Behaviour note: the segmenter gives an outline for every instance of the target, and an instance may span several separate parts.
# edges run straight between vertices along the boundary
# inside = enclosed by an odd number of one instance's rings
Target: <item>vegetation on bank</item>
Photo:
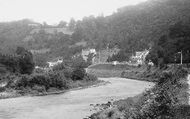
[[[127,64],[119,64],[115,65],[111,64],[98,64],[96,65],[95,65],[91,67],[89,67],[87,72],[91,74],[95,75],[99,77],[121,77],[122,72],[126,70],[131,70],[136,67],[130,66]]]
[[[115,65],[111,64],[97,64],[97,65],[90,67],[87,72],[91,74],[95,75],[99,77],[119,77],[131,79],[138,80],[154,82],[157,82],[159,77],[162,72],[163,71],[158,68],[153,66],[151,67],[143,65],[144,66],[134,66],[126,64],[119,64]]]
[[[188,96],[187,92],[188,88],[187,79],[187,71],[180,67],[173,67],[168,69],[162,70],[158,78],[158,81],[154,87],[145,91],[145,92],[137,96],[131,98],[131,97],[127,99],[114,102],[115,107],[107,109],[103,111],[94,114],[90,116],[90,119],[114,119],[118,118],[123,119],[186,119],[190,117],[190,113],[189,112],[190,108],[188,105]]]
[[[73,74],[73,71],[63,70],[59,71],[54,71],[47,73],[37,73],[29,75],[27,74],[21,75],[23,74],[18,74],[7,75],[3,77],[1,77],[1,81],[5,82],[8,84],[4,87],[1,87],[1,92],[9,93],[9,92],[13,91],[17,94],[12,94],[16,96],[29,95],[37,95],[46,94],[54,92],[62,91],[74,88],[80,87],[93,85],[102,82],[97,80],[97,77],[94,76],[86,73],[82,75],[78,73],[79,74]],[[7,96],[2,94],[0,98],[7,98]]]
[[[139,67],[133,67],[129,69],[122,71],[121,75],[119,75],[123,78],[133,79],[137,80],[148,81],[153,82],[157,82],[161,74],[163,69],[161,71],[160,69],[156,67],[141,66]]]
[[[23,54],[13,57],[9,58],[9,56],[7,56],[1,57],[0,62],[8,70],[4,73],[0,72],[0,98],[6,98],[19,96],[26,95],[41,95],[55,92],[61,92],[70,89],[79,87],[83,87],[92,85],[102,82],[98,80],[97,81],[97,77],[91,74],[87,74],[85,69],[84,68],[89,64],[81,60],[73,60],[68,64],[64,62],[51,68],[48,69],[50,70],[36,69],[34,71],[34,66],[32,54],[28,51],[23,48],[18,48],[17,52],[21,54]],[[20,60],[12,60],[18,58]],[[16,71],[10,69],[17,69]],[[12,64],[18,64],[16,65],[10,65]]]
[[[89,74],[86,73],[84,69],[76,68],[75,69],[71,68],[67,68],[60,70],[56,70],[48,72],[40,73],[34,73],[30,75],[26,74],[8,74],[0,78],[2,83],[3,82],[7,84],[5,85],[7,86],[1,87],[1,92],[4,92],[5,94],[6,95],[1,95],[0,99],[1,98],[8,98],[5,93],[12,93],[14,90],[13,98],[15,94],[15,96],[30,95],[41,95],[50,93],[63,91],[74,88],[87,86],[94,85],[101,82],[102,81],[98,81],[96,76]]]

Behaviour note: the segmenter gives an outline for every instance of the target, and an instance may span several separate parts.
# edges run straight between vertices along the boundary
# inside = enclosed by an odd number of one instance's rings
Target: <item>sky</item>
[[[53,24],[57,23],[62,20],[67,22],[72,18],[76,19],[74,20],[79,20],[86,16],[94,15],[95,16],[101,15],[103,14],[105,16],[110,15],[118,9],[118,8],[129,5],[134,5],[147,0],[0,0],[0,22],[18,20],[27,18],[40,23],[45,22],[49,24]]]

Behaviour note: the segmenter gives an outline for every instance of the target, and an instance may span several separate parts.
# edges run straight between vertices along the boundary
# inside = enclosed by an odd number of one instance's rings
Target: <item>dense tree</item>
[[[116,54],[111,55],[113,56],[108,57],[107,61],[109,62],[116,61],[122,62],[123,61],[128,61],[131,55],[131,54],[126,53],[126,52],[122,50],[120,51]]]
[[[75,22],[74,18],[71,18],[69,24],[68,22],[68,27],[72,32],[76,27],[76,20]]]
[[[167,35],[163,35],[154,46],[151,51],[147,58],[148,60],[152,60],[156,65],[161,65],[171,63],[179,63],[181,59],[179,53],[182,53],[183,57],[183,62],[185,63],[189,63],[190,61],[190,52],[189,54],[190,48],[190,27],[189,22],[182,22],[180,21],[170,27],[169,32]]]
[[[187,0],[162,0],[164,1],[156,0],[150,0],[146,2],[135,6],[130,6],[119,8],[117,12],[111,15],[106,17],[102,16],[95,17],[91,16],[85,18],[79,22],[77,22],[76,26],[81,26],[74,30],[76,31],[73,33],[78,35],[76,36],[80,36],[80,39],[85,39],[89,43],[91,47],[95,47],[97,49],[103,49],[109,44],[110,47],[114,47],[117,44],[119,48],[129,54],[135,51],[140,51],[153,45],[157,43],[161,36],[168,33],[170,26],[179,21],[180,20],[189,20],[190,15],[188,14],[190,11],[190,2]]]
[[[3,64],[10,72],[15,73],[27,74],[31,74],[34,68],[34,65],[32,53],[28,51],[22,47],[18,47],[16,51],[16,54],[6,55],[8,54],[0,54],[0,64]]]
[[[60,21],[58,25],[56,26],[61,27],[66,27],[67,26],[67,22],[63,21]]]
[[[19,57],[19,61],[20,73],[23,74],[31,74],[33,72],[35,64],[34,65],[33,57],[32,53],[22,47],[17,47],[17,48],[16,52]]]
[[[94,62],[92,62],[94,57],[97,56],[93,53],[89,53],[87,57],[87,61],[86,61],[88,66],[92,64]]]

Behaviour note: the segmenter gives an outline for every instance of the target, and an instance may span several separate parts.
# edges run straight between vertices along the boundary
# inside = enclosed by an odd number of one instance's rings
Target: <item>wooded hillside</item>
[[[82,49],[82,47],[76,47],[71,49],[69,46],[72,46],[78,42],[88,42],[86,47],[95,48],[98,50],[104,49],[107,47],[111,48],[116,46],[121,49],[122,52],[129,55],[134,52],[142,50],[147,49],[154,46],[160,38],[162,36],[169,33],[169,28],[175,24],[181,21],[187,23],[190,19],[190,0],[148,0],[147,2],[141,3],[137,5],[120,8],[116,12],[109,16],[101,16],[95,17],[93,16],[85,17],[81,20],[77,21],[73,20],[69,23],[68,28],[74,30],[74,33],[70,36],[61,35],[61,34],[51,36],[41,33],[32,36],[37,40],[33,42],[26,45],[30,49],[46,49],[51,48],[52,54],[61,55],[68,55],[68,53],[63,53],[63,51],[69,51],[69,54],[74,54]],[[0,26],[0,43],[1,49],[7,48],[7,46],[12,46],[12,44],[22,44],[23,40],[28,34],[32,29],[26,25],[24,21],[16,23],[15,22],[7,23],[1,23]],[[50,39],[48,43],[46,39]],[[67,23],[64,22],[65,27]]]

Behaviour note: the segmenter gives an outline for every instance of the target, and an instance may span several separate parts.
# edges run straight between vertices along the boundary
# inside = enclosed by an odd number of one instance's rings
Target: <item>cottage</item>
[[[47,62],[49,67],[51,68],[52,67],[62,63],[63,61],[63,59],[58,59],[57,61],[53,61]]]
[[[81,51],[83,52],[81,54],[84,60],[87,61],[88,57],[88,55],[92,53],[92,54],[96,55],[97,53],[95,49],[86,49]],[[95,56],[94,58],[93,56],[92,63],[94,63]]]
[[[149,52],[149,50],[143,50],[145,51],[140,51],[136,52],[136,54],[135,55],[131,57],[131,60],[136,62],[136,63],[141,65],[145,63],[145,59]]]

